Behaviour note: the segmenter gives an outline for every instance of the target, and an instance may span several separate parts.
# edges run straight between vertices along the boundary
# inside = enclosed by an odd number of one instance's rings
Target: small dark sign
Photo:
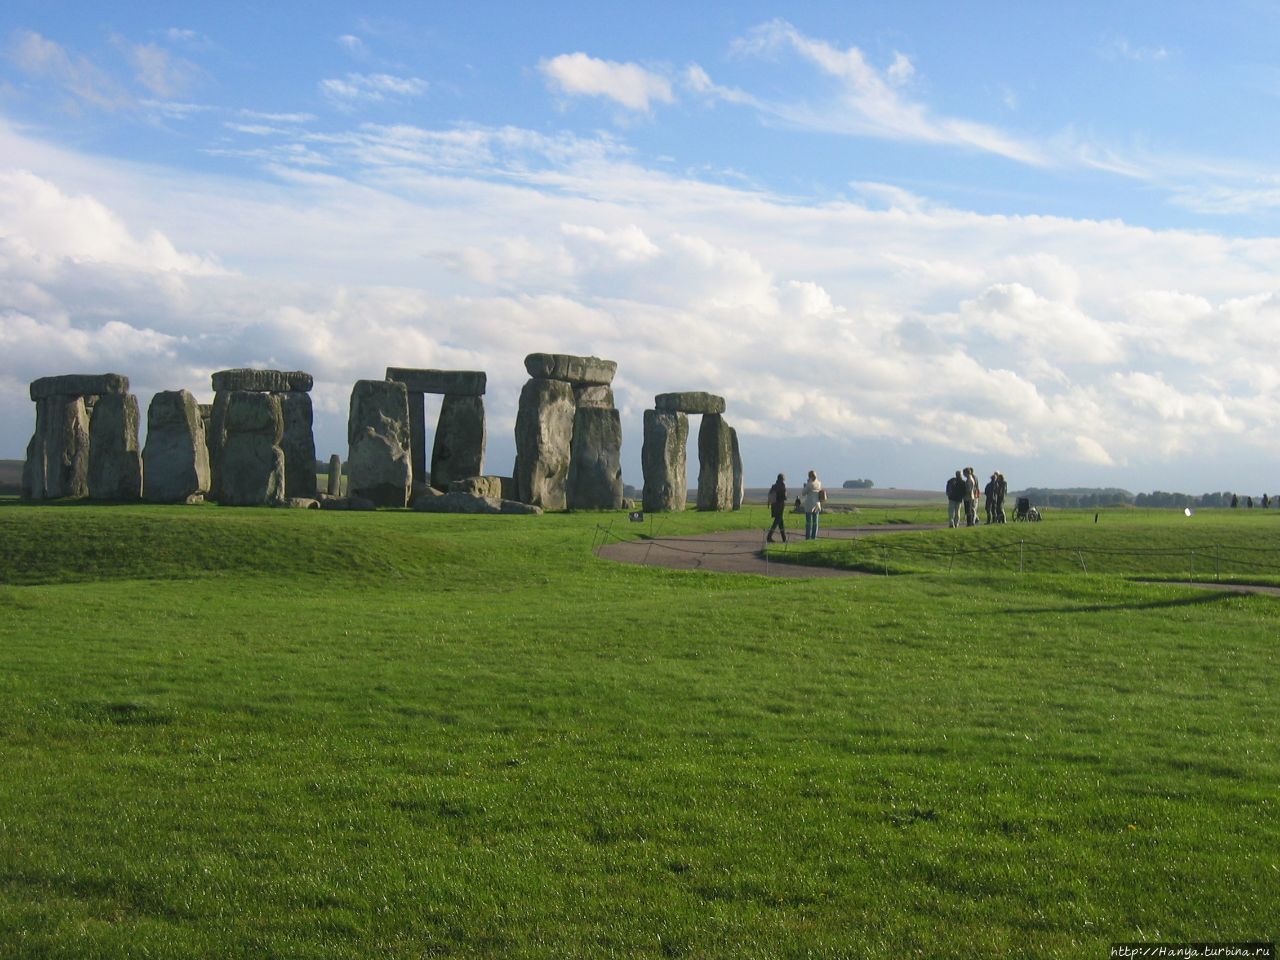
[[[629,518],[631,522],[644,522],[644,515],[642,511],[631,511],[629,514]]]

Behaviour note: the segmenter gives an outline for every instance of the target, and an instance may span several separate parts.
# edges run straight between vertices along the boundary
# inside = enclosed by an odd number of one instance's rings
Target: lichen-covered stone
[[[686,451],[690,423],[686,415],[676,411],[647,410],[644,414],[642,457],[643,484],[642,507],[647,512],[683,511],[687,502]]]
[[[203,425],[198,406],[193,396],[186,390],[157,392],[153,397],[148,410],[146,444],[143,453],[143,496],[146,501],[162,503],[185,503],[202,499],[209,487],[209,465]]]
[[[614,408],[615,404],[613,392],[611,386],[599,384],[579,384],[574,386],[575,405],[579,408],[589,407],[602,408]]]
[[[483,474],[485,448],[487,439],[485,414],[483,398],[479,396],[444,396],[434,438],[430,475],[433,486],[443,489],[453,480]]]
[[[285,371],[245,368],[238,368],[214,372],[211,377],[212,387],[215,393],[239,391],[284,393],[291,392],[308,392],[312,389],[314,381],[312,375],[299,371]]]
[[[566,505],[565,485],[569,467],[575,408],[571,384],[562,380],[536,378],[527,381],[521,393],[515,426],[516,462],[514,474],[519,501],[539,506],[547,510],[564,510]]]
[[[294,498],[313,498],[316,492],[316,473],[315,468],[316,454],[313,427],[313,408],[310,394],[303,392],[279,393],[280,410],[283,422],[283,434],[280,444],[285,460],[286,496]]]
[[[699,467],[697,509],[701,511],[714,511],[732,509],[733,481],[732,449],[729,428],[720,414],[704,414],[698,436]]]
[[[494,476],[475,476],[451,481],[448,488],[449,493],[464,493],[469,495],[500,499],[504,498],[504,487],[509,478]]]
[[[351,497],[368,499],[379,506],[403,507],[408,504],[413,481],[410,457],[408,395],[404,384],[394,381],[358,380],[352,390],[348,427],[349,450],[348,463],[348,490]]]
[[[622,437],[619,411],[613,408],[580,407],[576,411],[572,438],[570,463],[566,484],[566,504],[570,510],[591,509],[619,510],[623,499],[623,486],[620,462]]]
[[[37,401],[35,430],[27,448],[22,481],[22,498],[30,500],[80,498],[88,495],[89,438],[89,418],[83,397],[76,395],[50,394]]]
[[[485,394],[487,383],[487,373],[480,371],[446,371],[440,370],[387,367],[385,379],[404,383],[410,393],[437,394],[480,397]]]
[[[438,497],[421,499],[414,503],[414,510],[424,512],[473,514],[538,515],[542,513],[542,509],[536,506],[512,501],[454,491]]]
[[[137,501],[142,492],[142,460],[139,445],[139,406],[134,394],[102,394],[94,406],[89,431],[88,491],[90,499],[110,501]]]
[[[727,406],[723,397],[704,392],[676,392],[660,394],[655,397],[655,408],[659,410],[673,411],[696,415],[723,414]]]
[[[286,461],[284,452],[280,445],[284,430],[280,398],[277,394],[234,390],[230,396],[226,417],[226,435],[222,453],[220,503],[231,506],[254,506],[279,504],[286,499]]]
[[[29,396],[34,402],[58,396],[70,397],[79,396],[94,396],[110,394],[125,394],[129,392],[129,379],[121,374],[106,373],[108,374],[75,374],[44,377],[31,382],[29,389]]]
[[[577,384],[611,384],[616,373],[617,366],[616,362],[599,358],[559,354],[533,353],[525,357],[525,367],[531,378],[559,380]]]

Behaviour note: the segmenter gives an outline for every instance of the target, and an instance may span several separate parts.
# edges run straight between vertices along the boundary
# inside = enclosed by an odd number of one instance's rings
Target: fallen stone
[[[673,411],[696,415],[723,414],[726,407],[725,398],[704,392],[678,392],[660,394],[655,397],[655,408],[659,410]]]
[[[616,362],[595,357],[587,357],[559,354],[533,353],[526,356],[525,361],[526,370],[532,378],[558,380],[578,384],[596,384],[607,385],[613,382],[617,367]]]
[[[137,399],[133,394],[103,394],[95,405],[89,428],[88,494],[91,499],[110,501],[136,501],[142,497],[142,459],[139,447],[139,409]]]
[[[372,511],[376,509],[376,504],[370,499],[359,497],[338,497],[332,498],[327,496],[319,501],[320,509],[325,510],[356,511]]]
[[[284,429],[280,398],[277,394],[243,391],[233,391],[230,396],[226,417],[226,437],[222,453],[220,503],[231,506],[253,506],[277,504],[286,499],[286,459],[280,444]]]
[[[77,374],[43,377],[31,382],[29,392],[31,400],[38,401],[58,396],[93,396],[109,394],[125,394],[129,392],[129,379],[122,375],[110,373],[106,374]]]
[[[443,488],[453,480],[482,474],[486,440],[486,424],[483,398],[478,396],[458,396],[446,395],[443,400],[434,438],[430,475],[433,485]]]
[[[566,505],[571,510],[592,509],[619,510],[624,496],[620,461],[622,438],[619,412],[613,408],[579,407],[575,413],[570,462],[566,483]]]
[[[487,373],[480,371],[445,371],[441,370],[388,367],[386,371],[386,380],[404,383],[409,393],[438,394],[479,397],[485,395],[487,383]]]
[[[407,391],[403,383],[391,381],[359,380],[354,385],[351,397],[348,427],[349,450],[348,463],[348,490],[352,498],[366,498],[379,506],[404,507],[409,502],[412,482]]]
[[[314,498],[292,497],[287,497],[273,505],[285,508],[298,509],[320,509],[320,502]]]
[[[642,464],[643,478],[642,505],[645,512],[683,512],[687,501],[686,452],[689,429],[688,417],[682,412],[665,410],[648,410],[644,412],[643,429]]]
[[[495,476],[475,476],[450,482],[448,492],[453,493],[463,493],[471,495],[499,499],[503,499],[503,478]]]
[[[478,496],[460,492],[450,492],[439,497],[424,499],[415,503],[414,510],[422,512],[474,514],[540,515],[543,511],[538,506],[489,497]]]
[[[291,392],[308,392],[312,389],[314,381],[312,375],[299,371],[283,371],[248,368],[238,368],[214,372],[211,378],[214,393],[239,391],[284,393]]]
[[[199,408],[193,396],[186,390],[157,392],[153,397],[148,409],[146,444],[143,453],[143,496],[146,501],[162,503],[202,502],[210,481],[208,455]]]
[[[565,485],[569,466],[575,409],[572,388],[569,383],[560,380],[535,378],[527,381],[521,393],[515,427],[516,459],[514,474],[518,500],[550,510],[564,510],[566,505]]]

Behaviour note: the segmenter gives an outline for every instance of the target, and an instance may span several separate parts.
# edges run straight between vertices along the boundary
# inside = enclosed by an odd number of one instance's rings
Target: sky
[[[639,487],[643,413],[657,393],[696,389],[725,396],[752,487],[815,468],[829,485],[864,476],[883,486],[939,488],[957,467],[1003,471],[1012,486],[1115,486],[1133,490],[1277,492],[1280,479],[1280,5],[1260,2],[990,3],[294,3],[6,2],[0,9],[0,457],[21,459],[35,423],[28,382],[47,374],[125,373],[144,408],[155,391],[184,388],[209,403],[212,371],[249,365],[313,373],[317,456],[344,455],[351,385],[394,366],[487,371],[488,473],[511,473],[515,411],[530,351],[594,355],[617,361],[625,481]]]

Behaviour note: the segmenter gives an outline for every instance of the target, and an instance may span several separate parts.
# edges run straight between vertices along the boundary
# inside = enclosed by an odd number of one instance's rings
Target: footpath
[[[841,578],[878,576],[872,573],[790,563],[770,562],[765,554],[765,536],[762,530],[732,530],[697,535],[644,538],[634,540],[607,542],[596,549],[597,556],[614,561],[669,569],[758,575],[785,578]],[[946,524],[883,524],[848,527],[825,527],[820,532],[820,539],[851,539],[913,531],[944,529]],[[1280,587],[1188,581],[1137,581],[1228,592],[1280,596]],[[803,542],[803,537],[792,535],[791,542]]]

